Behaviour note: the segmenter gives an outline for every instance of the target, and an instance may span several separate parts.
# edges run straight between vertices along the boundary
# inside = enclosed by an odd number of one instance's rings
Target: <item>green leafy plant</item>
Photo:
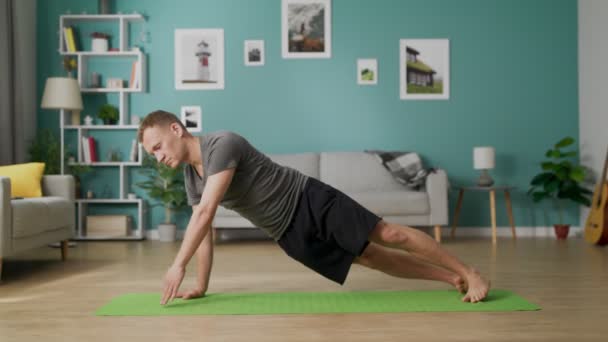
[[[114,106],[110,104],[105,104],[100,107],[98,114],[96,115],[105,122],[103,123],[106,124],[116,124],[118,120],[119,113],[117,108]]]
[[[558,142],[550,149],[545,154],[546,157],[551,159],[540,163],[543,171],[535,176],[530,183],[531,187],[527,193],[532,196],[534,202],[538,202],[549,199],[555,200],[558,206],[558,211],[560,224],[563,224],[562,205],[562,201],[570,201],[587,206],[590,205],[589,195],[593,193],[581,185],[587,176],[587,172],[585,168],[577,164],[573,159],[577,154],[576,150],[570,151],[562,151],[561,149],[572,145],[575,140],[571,137],[565,137]]]
[[[165,209],[165,223],[172,223],[172,215],[176,212],[183,210],[187,207],[187,201],[183,178],[183,167],[180,166],[174,169],[160,163],[149,154],[145,154],[142,165],[141,173],[145,174],[149,179],[145,181],[136,183],[137,186],[145,190],[150,197],[160,202],[153,206],[158,206],[162,205]]]
[[[60,149],[60,144],[57,138],[55,137],[50,129],[46,128],[39,131],[31,142],[28,148],[28,152],[31,162],[41,162],[45,163],[45,167],[44,174],[60,174],[60,160],[61,156]]]

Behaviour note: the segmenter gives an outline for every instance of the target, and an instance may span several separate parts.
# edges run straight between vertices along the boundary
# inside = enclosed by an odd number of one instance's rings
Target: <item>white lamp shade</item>
[[[76,79],[61,77],[51,77],[46,80],[41,106],[41,108],[47,109],[83,110],[83,107],[79,84]]]
[[[493,169],[495,166],[495,149],[492,147],[474,147],[473,155],[474,163],[474,169]]]

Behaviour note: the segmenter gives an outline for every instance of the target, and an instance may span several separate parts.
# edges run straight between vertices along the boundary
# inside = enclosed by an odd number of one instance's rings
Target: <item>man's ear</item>
[[[173,122],[170,126],[171,132],[173,132],[176,136],[181,137],[183,136],[184,132],[183,128],[177,123]]]

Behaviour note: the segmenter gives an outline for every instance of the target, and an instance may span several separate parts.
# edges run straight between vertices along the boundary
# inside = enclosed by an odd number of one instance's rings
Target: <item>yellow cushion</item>
[[[10,177],[11,185],[11,197],[42,197],[41,182],[45,166],[45,163],[26,163],[24,164],[19,164],[0,167],[0,176]]]

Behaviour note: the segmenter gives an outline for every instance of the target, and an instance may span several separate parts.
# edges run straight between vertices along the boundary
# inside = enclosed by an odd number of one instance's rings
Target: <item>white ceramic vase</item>
[[[92,41],[92,46],[91,50],[94,52],[107,52],[108,50],[108,39],[102,38],[93,38]]]

